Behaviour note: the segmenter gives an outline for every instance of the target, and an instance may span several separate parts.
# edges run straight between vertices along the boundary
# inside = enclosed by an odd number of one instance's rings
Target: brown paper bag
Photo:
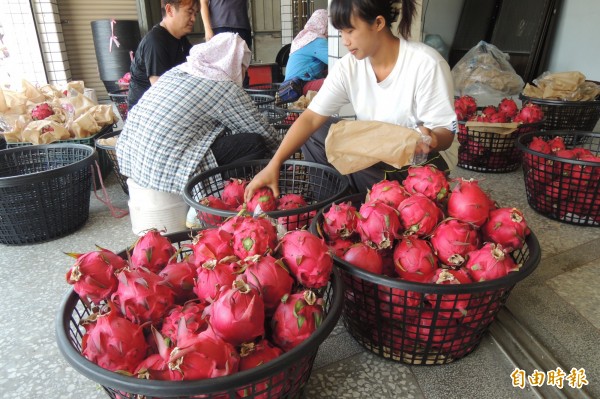
[[[347,121],[343,120],[330,127],[325,143],[327,159],[340,173],[345,174],[353,173],[362,170],[380,162],[384,162],[398,169],[408,165],[412,160],[417,144],[421,137],[415,130],[388,123],[373,121]]]
[[[117,121],[117,117],[112,109],[112,105],[98,105],[89,109],[88,112],[92,115],[94,119],[101,127],[104,126],[115,123]]]
[[[517,130],[519,126],[519,123],[492,123],[486,122],[468,121],[465,125],[469,130],[470,134],[472,129],[478,132],[491,133],[502,135],[507,135],[511,134]]]
[[[69,139],[70,135],[66,128],[63,125],[50,120],[41,120],[30,122],[22,133],[22,141],[26,142],[30,142],[34,144],[48,144],[56,141]]]
[[[87,112],[70,123],[69,130],[73,138],[85,138],[95,134],[102,129],[95,120],[91,112]]]
[[[63,97],[63,93],[57,89],[54,85],[50,84],[46,84],[46,85],[40,87],[39,90],[45,97],[47,102],[48,101],[54,101],[55,99]]]
[[[69,91],[72,89],[77,91],[78,93],[83,94],[84,92],[85,87],[84,86],[84,81],[72,81],[67,83],[67,90]]]
[[[46,98],[43,93],[39,90],[27,80],[22,80],[23,93],[27,98],[31,102],[35,104],[43,102],[47,99]]]
[[[4,90],[0,89],[0,113],[5,114],[14,114],[19,115],[27,113],[27,106],[28,98],[23,94],[8,90]]]

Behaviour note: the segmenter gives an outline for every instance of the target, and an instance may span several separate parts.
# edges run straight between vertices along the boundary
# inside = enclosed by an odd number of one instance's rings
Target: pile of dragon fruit
[[[431,165],[409,167],[407,178],[402,182],[384,180],[373,185],[364,202],[358,209],[349,202],[334,204],[324,211],[320,227],[331,249],[337,257],[358,268],[393,279],[428,284],[434,289],[434,285],[471,285],[504,277],[519,270],[521,265],[516,263],[510,255],[512,251],[522,248],[530,231],[522,212],[515,208],[499,207],[475,180],[457,179],[453,188],[443,172]],[[374,315],[378,313],[385,319],[399,321],[413,341],[424,345],[431,340],[431,335],[438,338],[450,336],[449,328],[456,330],[458,325],[476,322],[487,312],[499,308],[496,303],[484,305],[484,301],[493,301],[492,295],[462,294],[429,294],[393,288],[380,284],[359,283],[345,280],[354,291],[347,299],[363,309],[356,315],[374,328],[390,328],[382,324],[385,320],[376,320]],[[434,318],[434,308],[440,316]]]
[[[490,105],[485,107],[478,113],[476,100],[470,96],[466,95],[455,99],[454,103],[456,116],[459,121],[472,121],[492,123],[508,123],[512,122],[517,123],[532,124],[542,121],[544,116],[542,108],[535,104],[529,103],[519,109],[515,101],[508,98],[503,98],[497,106]]]
[[[597,183],[600,178],[600,157],[588,149],[581,146],[567,147],[562,136],[555,136],[546,140],[542,137],[533,137],[527,148],[533,151],[524,154],[524,161],[528,166],[529,172],[524,176],[527,183],[531,186],[535,185],[538,194],[536,200],[537,208],[543,212],[552,212],[557,209],[560,219],[571,213],[582,216],[589,215],[600,216],[600,204],[597,200]],[[594,162],[597,166],[576,164],[571,161]],[[544,155],[563,158],[564,162],[550,159]],[[534,151],[543,155],[534,155]]]
[[[139,378],[157,380],[195,380],[230,375],[271,361],[305,341],[318,329],[326,314],[322,293],[329,282],[333,266],[332,258],[324,241],[304,230],[291,231],[278,240],[275,227],[266,217],[233,216],[219,227],[199,231],[192,241],[177,250],[168,239],[155,230],[149,231],[138,240],[126,259],[106,249],[75,255],[76,261],[65,277],[83,301],[96,311],[80,323],[86,328],[81,343],[81,352],[87,359],[108,370]],[[248,396],[239,391],[239,397]]]
[[[200,205],[215,209],[234,211],[238,212],[244,210],[253,214],[260,205],[261,212],[282,211],[297,210],[308,205],[307,201],[302,195],[290,193],[284,194],[279,198],[275,197],[271,189],[267,187],[263,187],[257,190],[249,202],[244,202],[244,192],[249,181],[244,179],[234,178],[230,178],[225,184],[220,198],[213,195],[206,196],[199,201]],[[309,225],[316,212],[310,212],[308,216],[299,214],[297,211],[295,214],[278,218],[278,223],[282,225],[288,230],[300,229]],[[218,225],[222,222],[223,218],[206,212],[198,211],[198,218],[211,226]]]

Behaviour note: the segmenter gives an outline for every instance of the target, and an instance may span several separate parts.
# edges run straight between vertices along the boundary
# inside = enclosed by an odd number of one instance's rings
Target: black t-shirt
[[[128,95],[128,102],[129,108],[133,107],[143,95],[151,86],[149,79],[150,76],[160,76],[167,71],[176,66],[186,61],[186,59],[192,46],[188,39],[184,37],[177,39],[158,23],[144,37],[141,41],[135,53],[135,56],[130,69],[131,77]]]

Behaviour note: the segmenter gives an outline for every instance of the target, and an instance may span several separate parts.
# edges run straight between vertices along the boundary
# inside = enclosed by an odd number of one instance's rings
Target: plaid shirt
[[[117,155],[120,172],[143,187],[160,191],[181,194],[185,185],[192,176],[218,166],[210,147],[219,136],[228,132],[232,134],[245,133],[257,133],[263,136],[269,149],[274,152],[278,147],[277,133],[268,123],[267,119],[260,113],[247,93],[233,82],[227,81],[215,81],[199,78],[175,68],[161,76],[157,83],[151,87],[135,106],[131,109],[117,144]]]

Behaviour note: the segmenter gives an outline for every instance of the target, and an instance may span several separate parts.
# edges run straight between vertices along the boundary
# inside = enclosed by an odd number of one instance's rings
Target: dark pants
[[[227,135],[220,137],[212,144],[211,149],[219,166],[226,165],[235,162],[241,162],[262,159],[266,156],[268,150],[261,135],[253,133],[240,133],[242,134]]]
[[[345,176],[349,179],[350,186],[354,192],[365,192],[374,184],[384,179],[391,180],[396,180],[401,183],[407,176],[407,171],[409,166],[397,169],[390,165],[381,162],[370,167]],[[328,165],[333,167],[327,160],[325,148],[325,142],[329,129],[332,124],[337,123],[341,119],[331,117],[327,122],[316,131],[302,147],[302,152],[304,156],[305,160]],[[450,168],[438,152],[430,153],[426,162],[428,164],[433,164],[443,171],[447,171]]]

